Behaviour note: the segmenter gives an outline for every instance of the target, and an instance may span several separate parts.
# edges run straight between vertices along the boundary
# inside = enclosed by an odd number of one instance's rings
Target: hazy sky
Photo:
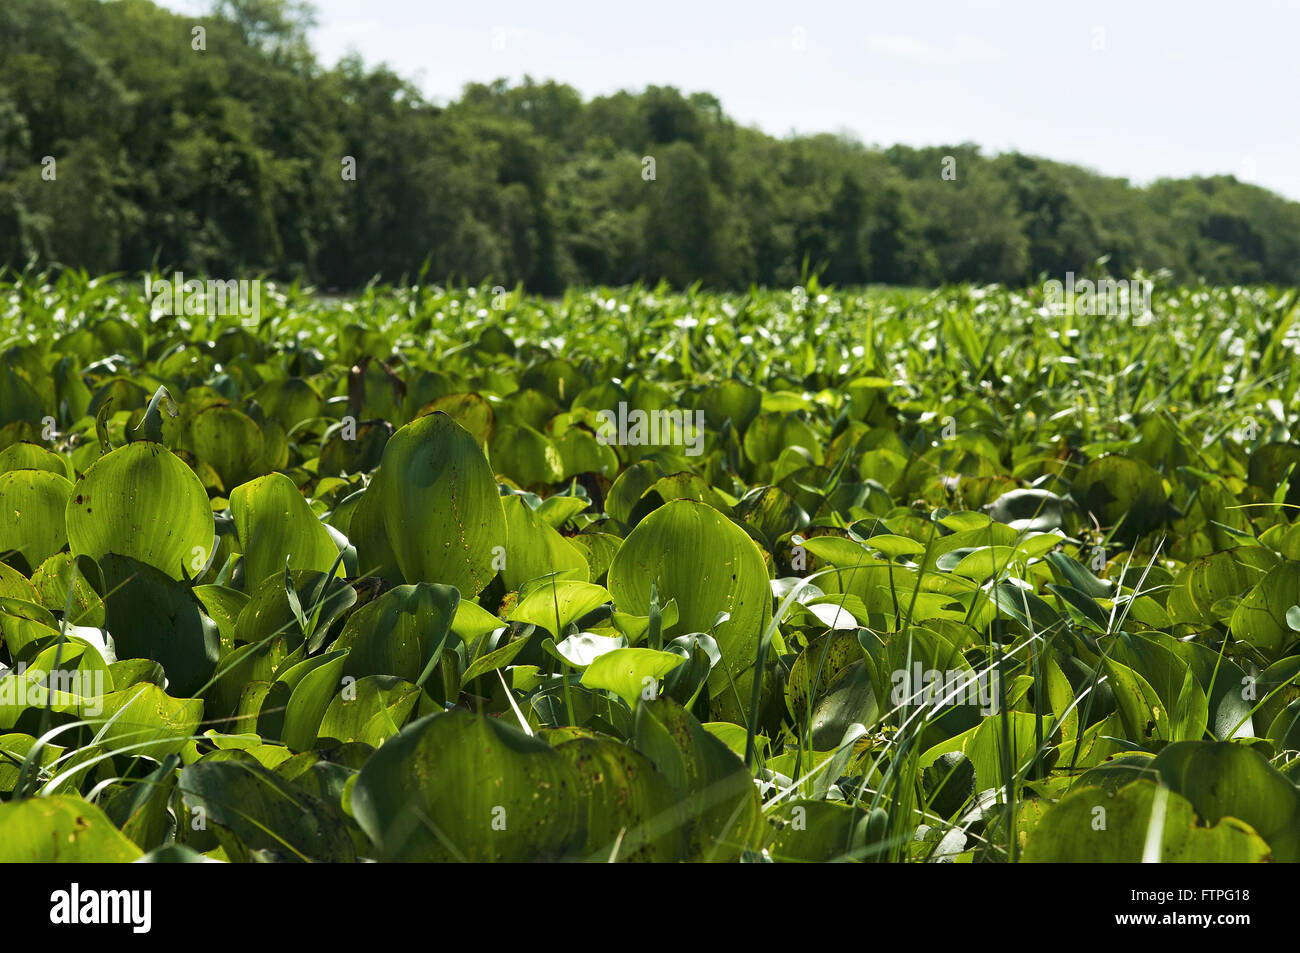
[[[1227,173],[1300,199],[1300,0],[1242,0],[1214,3],[1197,0],[1138,0],[1067,5],[1051,0],[906,0],[888,3],[653,0],[582,2],[442,2],[438,0],[316,0],[319,24],[312,41],[327,65],[354,49],[371,65],[383,62],[414,81],[436,102],[456,97],[465,82],[530,76],[567,82],[587,97],[652,84],[713,92],[733,118],[772,133],[850,131],[867,143],[949,144],[972,140],[991,152],[1013,149],[1077,163],[1142,183],[1163,176]],[[208,9],[208,0],[168,0],[164,5],[187,14]]]

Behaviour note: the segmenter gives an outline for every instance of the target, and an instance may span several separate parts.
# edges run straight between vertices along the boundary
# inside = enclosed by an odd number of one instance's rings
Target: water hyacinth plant
[[[240,309],[157,310],[133,281],[31,272],[0,285],[0,860],[800,861],[951,862],[1300,860],[1300,455],[1295,292],[1266,287],[1154,289],[1146,310],[1102,317],[1051,305],[1042,289],[954,286],[933,291],[800,289],[732,294],[593,288],[546,299],[470,286],[371,286],[343,300],[263,280],[255,327]],[[616,436],[637,420],[666,422],[632,440]]]

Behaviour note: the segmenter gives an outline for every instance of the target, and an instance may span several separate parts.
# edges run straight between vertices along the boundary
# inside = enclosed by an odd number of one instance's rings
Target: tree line
[[[977,145],[881,148],[831,134],[778,138],[734,122],[713,95],[657,86],[590,99],[558,81],[471,83],[453,103],[435,104],[393,71],[348,57],[329,69],[317,61],[306,40],[312,11],[299,0],[218,0],[203,18],[179,16],[146,0],[5,0],[0,6],[0,266],[79,267],[95,273],[181,268],[193,274],[276,276],[341,289],[421,274],[440,280],[493,281],[553,294],[572,284],[622,285],[641,280],[726,288],[793,285],[813,271],[830,284],[986,282],[1020,285],[1101,268],[1116,276],[1165,269],[1171,281],[1300,284],[1300,204],[1227,176],[1158,181],[1143,188],[1069,164],[1021,154],[983,155]]]

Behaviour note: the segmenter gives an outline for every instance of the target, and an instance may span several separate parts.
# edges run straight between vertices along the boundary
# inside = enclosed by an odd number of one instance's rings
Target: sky
[[[531,77],[566,82],[587,97],[659,84],[715,94],[731,118],[775,135],[845,131],[870,144],[944,145],[972,141],[989,153],[1014,150],[1078,164],[1141,184],[1160,178],[1228,173],[1300,201],[1300,0],[1129,0],[1068,4],[1044,0],[930,0],[776,3],[769,0],[631,0],[588,2],[444,2],[440,0],[315,0],[318,24],[311,41],[326,66],[355,50],[371,66],[383,63],[416,83],[435,103],[456,98],[465,83]],[[189,15],[208,10],[210,0],[170,0],[162,5]]]

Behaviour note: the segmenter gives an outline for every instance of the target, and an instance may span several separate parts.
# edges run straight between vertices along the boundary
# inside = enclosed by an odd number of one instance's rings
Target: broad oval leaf
[[[192,576],[206,565],[214,543],[215,523],[207,495],[197,476],[179,458],[157,443],[143,441],[120,447],[94,463],[74,488],[66,507],[67,538],[72,552],[96,558],[112,553],[132,557],[178,580],[187,573]]]
[[[578,800],[578,780],[568,762],[543,741],[537,740],[495,718],[458,711],[422,718],[386,742],[363,767],[351,793],[351,811],[376,848],[376,859],[388,861],[532,861],[570,856],[586,843],[585,806]]]
[[[501,502],[490,466],[472,435],[445,414],[439,412],[418,419],[398,430],[385,446],[383,459],[366,494],[375,493],[388,543],[404,577],[411,582],[423,581],[454,586],[466,597],[479,594],[497,572],[493,565],[497,549],[506,547],[506,524]]]
[[[719,720],[747,721],[753,666],[760,638],[772,615],[772,599],[767,568],[754,541],[738,526],[709,505],[679,499],[661,506],[638,524],[617,552],[608,574],[609,588],[620,610],[637,615],[648,615],[652,583],[656,586],[661,604],[672,598],[679,607],[679,630],[710,632],[720,612],[730,617],[711,632],[724,658],[709,676],[709,689],[715,702],[714,713]]]

